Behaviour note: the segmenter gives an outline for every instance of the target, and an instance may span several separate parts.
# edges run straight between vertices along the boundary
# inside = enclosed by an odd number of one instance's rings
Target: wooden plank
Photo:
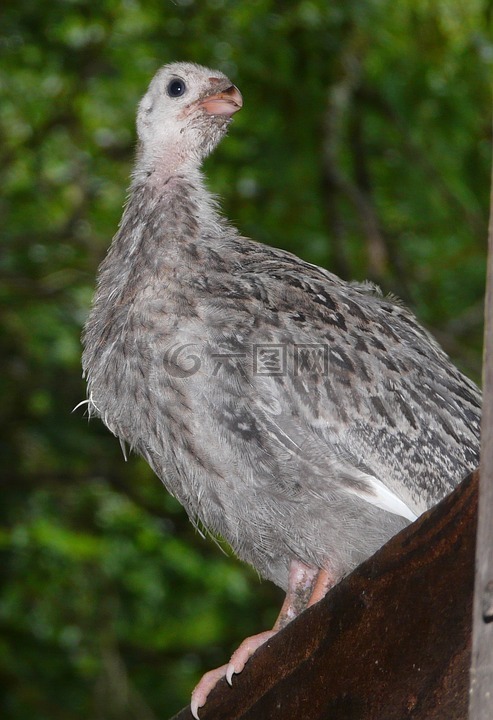
[[[406,720],[463,720],[467,717],[468,697],[478,476],[476,472],[438,506],[403,531],[332,590],[324,600],[306,611],[254,655],[240,675],[234,677],[232,689],[221,680],[200,712],[201,720],[328,720]],[[190,708],[184,708],[173,720],[191,720]]]
[[[481,475],[479,500],[475,587],[473,611],[473,645],[470,688],[469,720],[493,720],[493,714],[493,175],[492,184],[488,245],[487,283],[485,307],[485,323],[483,363],[483,401],[481,435]]]

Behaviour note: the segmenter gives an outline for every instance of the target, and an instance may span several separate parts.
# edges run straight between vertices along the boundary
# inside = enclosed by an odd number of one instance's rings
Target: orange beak
[[[211,95],[202,100],[199,104],[209,115],[220,115],[230,117],[242,108],[243,102],[242,95],[236,86],[232,85],[230,87],[216,94]]]

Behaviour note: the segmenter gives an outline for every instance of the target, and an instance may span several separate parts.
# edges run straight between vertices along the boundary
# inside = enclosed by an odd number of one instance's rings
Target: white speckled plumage
[[[100,416],[112,432],[143,456],[193,519],[225,537],[239,556],[256,567],[260,574],[286,589],[291,560],[296,559],[310,567],[325,568],[337,579],[371,554],[399,530],[450,491],[478,462],[480,391],[452,365],[447,356],[407,309],[381,295],[373,286],[351,284],[288,253],[245,239],[223,219],[203,180],[199,165],[225,134],[232,114],[241,106],[241,97],[223,74],[191,64],[175,63],[159,70],[138,108],[139,149],[128,200],[119,229],[101,266],[93,308],[85,329],[83,364],[92,414]],[[267,345],[284,366],[281,374],[259,372],[256,362]],[[309,353],[317,346],[319,364],[301,363],[303,347]],[[181,80],[186,90],[176,98],[169,95],[170,82]]]

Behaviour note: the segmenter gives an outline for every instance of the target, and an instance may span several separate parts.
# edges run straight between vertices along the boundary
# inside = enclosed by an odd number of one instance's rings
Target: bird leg
[[[310,607],[324,598],[331,588],[335,585],[337,581],[334,574],[325,569],[320,569],[316,576],[309,599],[307,603],[306,607]]]
[[[204,705],[210,692],[221,678],[226,677],[227,681],[231,686],[233,675],[242,671],[247,661],[259,647],[265,643],[302,611],[320,600],[335,583],[335,578],[328,571],[309,566],[298,560],[292,560],[290,564],[286,596],[277,619],[272,629],[247,638],[240,645],[232,655],[229,663],[205,673],[193,691],[191,699],[191,711],[194,717],[198,720],[198,709]]]

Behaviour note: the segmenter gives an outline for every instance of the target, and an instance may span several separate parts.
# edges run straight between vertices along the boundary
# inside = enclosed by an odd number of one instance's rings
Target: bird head
[[[157,72],[139,105],[137,116],[137,129],[139,141],[139,162],[148,169],[161,167],[163,171],[173,172],[184,170],[188,167],[198,167],[202,161],[216,146],[224,135],[234,113],[241,109],[243,102],[240,92],[223,73],[191,63],[173,63],[163,67]]]

